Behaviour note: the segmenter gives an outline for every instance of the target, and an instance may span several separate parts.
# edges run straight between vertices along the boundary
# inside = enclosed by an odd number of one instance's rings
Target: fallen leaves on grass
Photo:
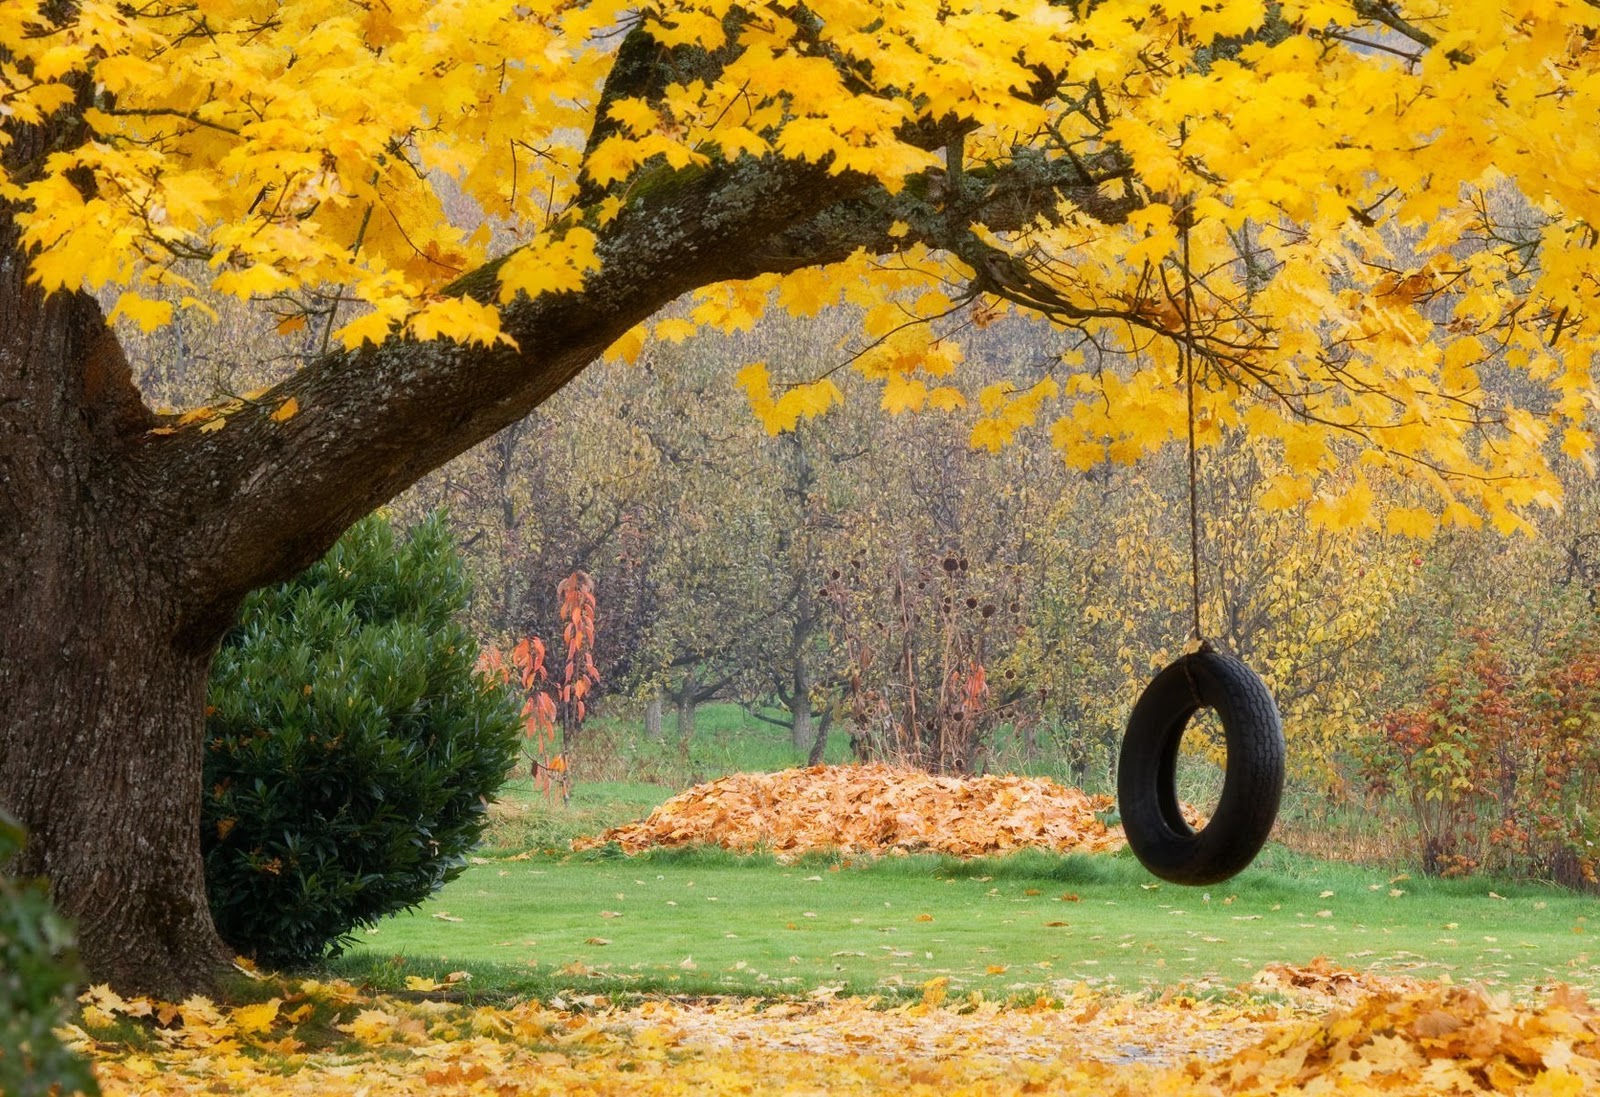
[[[579,850],[615,842],[630,854],[655,846],[710,844],[736,850],[768,849],[785,859],[815,850],[834,849],[855,853],[932,851],[968,857],[1037,846],[1059,852],[1098,852],[1120,848],[1125,843],[1120,827],[1108,827],[1098,816],[1113,807],[1109,796],[1091,796],[1043,777],[989,776],[974,778],[941,777],[879,764],[793,769],[776,773],[737,773],[690,789],[661,804],[645,821],[623,825],[572,843]]]
[[[1189,1066],[1189,1077],[1218,1085],[1225,1092],[1299,1093],[1304,1092],[1511,1093],[1554,1097],[1592,1092],[1600,1083],[1600,1014],[1581,993],[1560,986],[1540,1008],[1526,1008],[1469,987],[1433,986],[1410,994],[1372,996],[1313,1023],[1287,1027],[1216,1066]]]
[[[1424,983],[1399,976],[1383,975],[1338,967],[1324,957],[1317,957],[1305,966],[1276,963],[1267,964],[1251,983],[1256,989],[1284,994],[1290,997],[1307,997],[1348,1001],[1364,996],[1381,992],[1412,992],[1424,987]]]
[[[1345,1093],[1563,1095],[1600,1087],[1600,1012],[1578,992],[1558,987],[1543,1004],[1528,1007],[1466,987],[1434,984],[1398,991],[1367,975],[1374,989],[1349,1002],[1287,1004],[1197,999],[1173,992],[1156,1001],[1077,989],[1058,1002],[1007,1006],[930,983],[920,1001],[887,1007],[824,989],[802,1000],[649,1001],[622,1008],[594,998],[578,1010],[526,1002],[501,1008],[368,996],[344,983],[285,985],[282,998],[227,1010],[198,998],[176,1005],[119,997],[102,987],[86,993],[81,1023],[64,1032],[93,1057],[106,1097],[162,1097],[223,1092],[352,1097],[356,1094],[520,1094],[873,1093],[1093,1094],[1097,1097]],[[1350,985],[1323,963],[1315,972],[1283,968],[1278,976],[1301,989]],[[150,1034],[135,1046],[122,1043],[130,1024]]]

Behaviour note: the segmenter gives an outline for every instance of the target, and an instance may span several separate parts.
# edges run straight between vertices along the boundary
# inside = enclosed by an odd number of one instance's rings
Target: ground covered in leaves
[[[939,852],[964,857],[1006,852],[1027,847],[1086,853],[1120,849],[1125,843],[1120,827],[1108,826],[1102,817],[1114,807],[1110,796],[1091,796],[1043,777],[989,775],[975,778],[942,777],[880,764],[798,768],[774,773],[736,773],[690,789],[666,801],[641,822],[627,824],[573,843],[579,850],[614,843],[630,853],[657,846],[709,844],[736,850],[768,849],[783,859],[825,849],[852,853]]]
[[[1390,980],[1317,964],[1306,968],[1270,967],[1231,1000],[1198,1000],[1173,991],[1156,1000],[1111,996],[1082,989],[1065,1000],[1003,1005],[977,997],[949,999],[942,979],[928,983],[918,1001],[896,1004],[836,998],[825,990],[790,1001],[651,999],[619,1006],[600,999],[487,1006],[438,1001],[429,991],[453,991],[421,981],[411,996],[370,996],[345,983],[285,983],[277,997],[228,1010],[196,998],[178,1005],[120,998],[102,987],[85,994],[82,1018],[67,1033],[92,1056],[107,1097],[237,1093],[342,1097],[359,1095],[688,1094],[783,1093],[1186,1095],[1359,1093],[1571,1095],[1600,1087],[1600,1012],[1579,994],[1559,987],[1535,1004],[1520,1004],[1466,987]]]

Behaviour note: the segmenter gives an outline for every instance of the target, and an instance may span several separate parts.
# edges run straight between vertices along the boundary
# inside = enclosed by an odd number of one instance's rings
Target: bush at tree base
[[[71,927],[53,909],[42,882],[21,881],[0,875],[0,1093],[13,1097],[73,1093],[98,1094],[98,1087],[87,1063],[62,1046],[52,1030],[62,1022],[79,974]],[[0,867],[7,863],[22,846],[25,834],[15,819],[0,810]]]
[[[239,951],[275,968],[310,963],[348,944],[351,930],[420,903],[461,871],[486,822],[486,798],[498,788],[514,758],[520,732],[515,705],[505,689],[476,674],[477,645],[459,621],[470,587],[442,518],[434,515],[399,542],[387,521],[372,517],[355,526],[320,562],[288,583],[253,594],[217,656],[210,686],[202,838],[211,908],[222,938]]]

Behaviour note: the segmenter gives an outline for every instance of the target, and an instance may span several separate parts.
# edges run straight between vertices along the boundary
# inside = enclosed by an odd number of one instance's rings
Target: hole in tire
[[[1176,759],[1175,782],[1179,801],[1190,824],[1198,831],[1215,814],[1222,792],[1226,757],[1222,724],[1216,710],[1202,707],[1190,719],[1183,732]],[[1194,818],[1190,811],[1199,813],[1199,819]]]

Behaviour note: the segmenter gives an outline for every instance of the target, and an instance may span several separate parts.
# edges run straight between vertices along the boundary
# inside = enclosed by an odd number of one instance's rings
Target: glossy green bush
[[[476,674],[477,645],[459,622],[469,583],[441,518],[417,526],[403,542],[381,517],[360,522],[317,564],[290,582],[252,595],[216,659],[211,682],[202,836],[211,906],[220,933],[235,949],[273,968],[303,965],[340,950],[354,929],[418,904],[459,873],[485,825],[486,801],[506,775],[517,747],[518,725],[514,700]]]
[[[0,874],[0,1094],[16,1097],[78,1092],[93,1094],[100,1092],[86,1063],[61,1045],[52,1030],[62,1023],[79,974],[70,926],[55,912],[41,883],[15,880]],[[25,841],[22,829],[13,818],[0,810],[0,866],[9,861]]]

